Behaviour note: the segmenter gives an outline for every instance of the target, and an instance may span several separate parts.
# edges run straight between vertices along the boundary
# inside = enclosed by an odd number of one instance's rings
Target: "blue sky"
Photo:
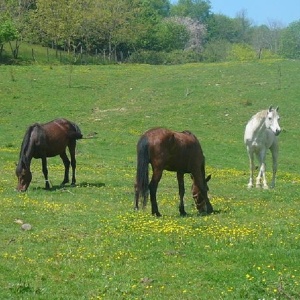
[[[220,13],[230,17],[236,17],[236,14],[241,11],[244,10],[248,19],[252,20],[252,25],[259,25],[264,24],[268,25],[270,21],[275,21],[279,22],[283,25],[286,26],[292,22],[300,20],[300,0],[210,0],[211,5],[213,13]],[[176,0],[171,0],[172,3],[176,3]]]

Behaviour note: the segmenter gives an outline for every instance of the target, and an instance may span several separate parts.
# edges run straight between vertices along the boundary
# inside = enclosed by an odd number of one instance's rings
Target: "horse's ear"
[[[210,176],[209,174],[205,180],[207,183],[211,178],[211,173]]]
[[[277,106],[276,109],[277,112],[279,110],[279,106]]]
[[[273,107],[272,108],[272,104],[269,108],[269,112],[271,112]]]

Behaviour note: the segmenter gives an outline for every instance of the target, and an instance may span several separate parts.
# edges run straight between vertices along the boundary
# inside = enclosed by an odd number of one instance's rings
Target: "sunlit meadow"
[[[0,149],[1,242],[0,247],[0,299],[296,299],[300,298],[300,203],[299,114],[300,74],[298,61],[267,61],[258,63],[195,64],[180,66],[117,65],[113,66],[0,66],[0,122],[1,126]],[[133,188],[136,162],[135,149],[138,138],[145,130],[154,126],[164,126],[177,130],[189,129],[199,137],[206,156],[208,174],[213,174],[209,184],[211,201],[216,212],[209,216],[199,216],[193,204],[190,188],[191,180],[187,174],[185,204],[188,217],[179,217],[176,174],[165,172],[158,189],[158,205],[163,216],[159,218],[151,216],[150,207],[137,212],[133,210]],[[49,176],[52,186],[50,191],[45,190],[40,160],[32,161],[33,180],[27,193],[16,193],[15,168],[23,136],[27,127],[34,122],[46,122],[57,117],[65,117],[77,123],[87,139],[79,141],[77,147],[77,185],[74,189],[69,186],[61,187],[64,169],[59,157],[48,159]],[[271,190],[247,189],[248,160],[243,141],[243,130],[248,119],[259,110],[267,108],[271,104],[280,106],[281,124],[279,168],[276,188]],[[268,155],[267,175],[270,180],[271,163]],[[22,223],[31,225],[30,230],[21,230]]]

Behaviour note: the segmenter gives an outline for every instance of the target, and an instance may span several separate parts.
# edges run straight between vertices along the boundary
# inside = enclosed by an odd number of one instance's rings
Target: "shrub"
[[[228,42],[224,40],[215,40],[207,43],[205,46],[203,54],[203,60],[209,62],[216,62],[225,61],[231,48],[231,44]]]
[[[249,61],[257,59],[257,55],[255,50],[250,46],[245,44],[233,44],[230,51],[228,56],[228,60],[237,61]]]

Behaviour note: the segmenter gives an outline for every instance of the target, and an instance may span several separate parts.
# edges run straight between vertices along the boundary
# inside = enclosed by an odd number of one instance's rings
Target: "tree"
[[[14,58],[18,58],[19,48],[23,40],[27,36],[28,30],[28,16],[30,11],[35,5],[35,0],[0,0],[0,20],[1,24],[2,40],[4,36],[4,42],[8,42],[10,46],[12,54]],[[3,42],[1,48],[3,51]]]
[[[189,17],[198,21],[202,23],[205,23],[210,15],[210,11],[211,7],[210,5],[210,1],[200,0],[178,0],[178,3],[172,6],[171,9],[171,16]]]
[[[189,33],[187,29],[184,25],[174,21],[174,19],[170,18],[166,18],[156,26],[156,45],[153,45],[153,50],[170,52],[174,50],[183,50],[185,47],[189,39]]]
[[[187,17],[173,17],[169,19],[171,20],[171,21],[181,25],[184,26],[188,34],[188,40],[186,41],[184,49],[187,50],[191,50],[199,52],[203,49],[204,38],[206,34],[206,27],[198,21],[194,19]]]
[[[238,28],[237,28],[235,20],[231,18],[221,14],[212,14],[207,23],[207,40],[209,41],[220,40],[225,40],[232,43],[237,42],[238,42]]]
[[[52,1],[44,0],[36,0],[36,8],[31,17],[31,21],[32,27],[36,29],[37,34],[42,41],[46,43],[53,42],[56,47],[58,46],[65,47],[69,52],[72,48],[76,48],[75,42],[79,38],[79,34],[84,14],[84,7],[88,4],[88,0],[50,0]]]
[[[207,31],[208,29],[207,39],[208,41],[215,40],[226,40],[232,43],[246,43],[250,41],[250,31],[251,25],[250,21],[246,17],[246,12],[242,11],[238,13],[236,18],[231,18],[221,14],[215,14],[211,15],[207,22]]]
[[[285,57],[295,59],[299,59],[300,57],[300,21],[297,21],[292,23],[286,28],[282,31],[281,46],[280,53]]]
[[[263,25],[256,27],[251,28],[251,37],[252,35],[251,43],[255,49],[258,54],[258,56],[260,59],[263,52],[263,50],[268,50],[269,52],[267,53],[272,54],[270,53],[277,54],[279,51],[279,47],[283,28],[280,22],[273,21],[268,23],[270,24],[268,25]]]
[[[2,56],[2,53],[4,48],[4,44],[6,43],[10,43],[13,41],[18,39],[19,35],[18,31],[17,30],[11,20],[8,20],[0,19],[0,56]]]

